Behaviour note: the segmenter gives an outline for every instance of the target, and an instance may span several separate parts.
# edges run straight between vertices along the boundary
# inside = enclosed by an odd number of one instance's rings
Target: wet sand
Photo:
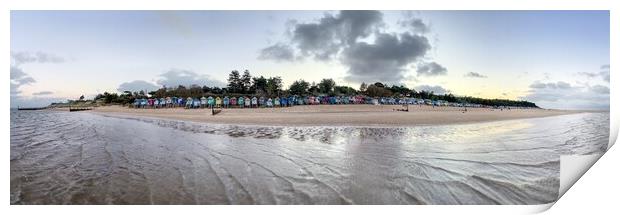
[[[464,113],[462,108],[454,107],[435,107],[423,105],[417,105],[409,106],[409,112],[398,111],[394,109],[403,109],[402,105],[307,105],[282,108],[234,108],[224,109],[218,115],[211,115],[211,109],[194,109],[174,108],[152,109],[135,109],[118,106],[107,106],[95,108],[92,112],[105,115],[152,117],[156,118],[227,124],[266,125],[332,125],[365,126],[379,125],[384,126],[429,125],[467,123],[542,117],[579,113],[575,111],[539,109],[516,109],[506,110],[483,108],[469,108]]]

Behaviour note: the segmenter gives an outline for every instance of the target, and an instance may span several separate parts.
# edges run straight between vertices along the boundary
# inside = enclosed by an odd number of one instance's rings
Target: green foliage
[[[244,85],[242,81],[239,73],[237,70],[233,70],[229,75],[228,82],[228,89],[229,89],[231,93],[242,93],[246,90],[244,90]]]
[[[293,95],[299,95],[301,96],[306,95],[308,94],[308,90],[310,86],[310,84],[302,79],[301,79],[293,82],[289,88],[289,93]]]
[[[313,81],[311,85],[306,81],[302,79],[294,81],[287,90],[283,89],[282,77],[252,77],[249,71],[245,70],[242,77],[237,70],[233,70],[229,75],[227,88],[193,85],[188,87],[181,85],[174,87],[164,87],[147,93],[143,91],[135,92],[126,91],[121,94],[105,92],[96,96],[95,101],[102,102],[108,104],[124,104],[131,103],[136,99],[152,97],[160,98],[169,97],[191,97],[195,98],[211,96],[267,96],[272,97],[279,96],[298,95],[302,96],[309,95],[328,95],[332,96],[336,95],[340,96],[347,95],[365,95],[371,97],[413,97],[422,99],[441,100],[449,102],[478,104],[488,106],[505,106],[528,107],[537,107],[534,103],[526,101],[519,101],[503,99],[488,99],[465,96],[456,96],[450,93],[443,95],[436,95],[434,92],[422,90],[419,92],[412,88],[408,88],[402,85],[392,85],[390,86],[380,82],[367,85],[365,82],[360,85],[359,91],[349,86],[338,86],[333,79],[323,79],[317,84]],[[84,100],[84,96],[80,96],[80,100]]]
[[[250,90],[252,82],[252,77],[250,74],[249,70],[245,70],[243,75],[240,80],[240,85],[242,89],[242,92],[240,93],[251,93]]]
[[[251,78],[253,79],[252,87],[251,85],[251,91],[256,94],[259,95],[265,95],[267,91],[267,80],[265,77],[261,76],[260,77],[256,78],[258,77]]]
[[[282,81],[281,77],[277,76],[275,77],[271,77],[268,79],[267,80],[267,95],[270,96],[279,96],[282,90]]]
[[[323,79],[318,83],[319,93],[333,95],[333,89],[336,85],[335,81],[332,79]]]

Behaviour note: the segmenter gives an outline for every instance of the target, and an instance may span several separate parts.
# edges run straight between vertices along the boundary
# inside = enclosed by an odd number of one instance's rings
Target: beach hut
[[[138,106],[139,108],[143,108],[146,107],[146,99],[137,99],[141,102],[140,103]]]
[[[194,99],[193,102],[193,108],[200,108],[201,106],[201,101],[197,98],[198,99]]]
[[[283,97],[280,102],[280,106],[283,107],[287,107],[288,103],[288,99],[285,97]]]
[[[273,107],[273,102],[271,98],[268,98],[266,102],[266,106],[269,107]]]
[[[151,109],[152,107],[153,109],[154,103],[155,100],[151,98],[147,100],[148,105]]]
[[[191,108],[191,107],[193,104],[193,98],[190,97],[189,96],[186,100],[185,108]]]
[[[291,96],[288,98],[288,102],[289,106],[292,106],[297,104],[297,99],[296,101],[297,97],[295,96]]]
[[[379,105],[379,100],[375,98],[372,98],[370,101],[371,104],[375,105]]]
[[[219,96],[215,98],[215,107],[222,107],[222,100]]]
[[[245,104],[245,102],[244,97],[239,97],[237,100],[237,105],[238,103],[239,107],[243,108]]]
[[[257,107],[258,105],[258,99],[255,97],[254,96],[251,100],[251,106],[253,107]]]
[[[225,96],[223,100],[223,107],[227,108],[229,106],[230,102],[230,100],[228,96]]]
[[[133,103],[132,104],[133,109],[134,108],[138,108],[140,105],[140,100],[138,99],[134,99]]]
[[[157,98],[153,99],[153,106],[154,108],[158,108],[159,106],[159,99],[155,99]]]
[[[244,106],[246,107],[250,107],[252,102],[251,103],[251,99],[249,97],[245,97],[243,98],[244,102]]]
[[[171,107],[172,101],[171,97],[166,97],[165,100],[165,106],[167,107]]]
[[[281,102],[279,97],[276,97],[273,101],[274,108],[275,107],[279,107],[280,106],[280,102]]]
[[[200,107],[203,108],[207,106],[207,98],[203,96],[203,97],[200,98]]]
[[[303,97],[302,97],[298,99],[297,100],[297,105],[303,105],[308,104],[308,98],[309,97],[305,96]]]
[[[230,97],[230,107],[233,107],[237,105],[237,98],[236,97],[232,97],[231,99]]]
[[[215,101],[213,97],[211,96],[210,95],[207,99],[207,106],[210,108],[215,106]]]
[[[258,100],[259,106],[262,106],[260,107],[264,106],[266,101],[264,97],[260,97]]]

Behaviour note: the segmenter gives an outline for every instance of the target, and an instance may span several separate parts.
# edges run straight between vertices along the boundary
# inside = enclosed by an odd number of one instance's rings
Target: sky
[[[358,88],[362,82],[373,83],[401,84],[416,90],[431,90],[438,94],[448,93],[487,98],[499,98],[531,101],[544,108],[573,109],[609,109],[610,39],[610,24],[609,11],[11,11],[11,66],[11,106],[41,106],[57,101],[76,99],[81,95],[91,98],[99,93],[158,89],[162,86],[191,85],[224,86],[230,70],[249,70],[253,76],[282,76],[285,88],[298,78],[317,83],[323,78],[333,78],[338,84]]]

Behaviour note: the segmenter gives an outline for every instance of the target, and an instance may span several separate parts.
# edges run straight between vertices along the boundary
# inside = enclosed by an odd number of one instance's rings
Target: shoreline
[[[230,125],[301,126],[381,126],[386,127],[461,124],[544,117],[581,113],[585,113],[589,111],[535,109],[518,109],[504,110],[485,108],[468,108],[464,114],[461,108],[455,107],[439,107],[411,105],[408,112],[393,110],[402,108],[402,105],[309,105],[307,106],[297,106],[282,108],[251,108],[243,109],[239,108],[227,109],[222,109],[222,112],[216,115],[211,115],[211,109],[192,109],[176,108],[154,109],[135,109],[118,106],[110,106],[98,107],[86,112],[109,116],[142,117]]]

